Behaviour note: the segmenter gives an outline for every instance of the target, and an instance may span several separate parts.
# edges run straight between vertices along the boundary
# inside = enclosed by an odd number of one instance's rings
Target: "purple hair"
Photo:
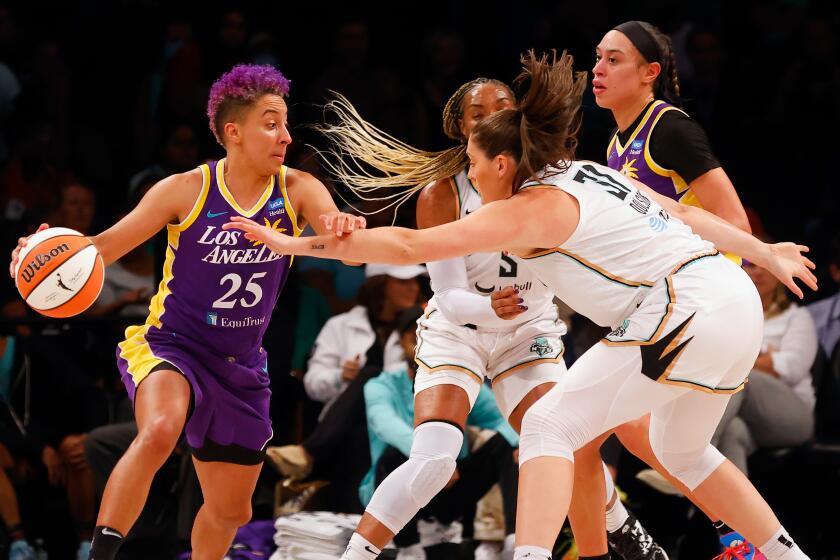
[[[291,82],[276,69],[269,65],[259,65],[241,64],[235,66],[214,82],[210,90],[207,109],[207,114],[210,128],[219,144],[224,146],[223,137],[224,121],[231,110],[249,106],[262,96],[268,94],[278,95],[284,97],[288,96]]]

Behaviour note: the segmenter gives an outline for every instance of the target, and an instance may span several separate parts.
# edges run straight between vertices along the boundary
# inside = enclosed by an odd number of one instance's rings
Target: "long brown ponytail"
[[[499,111],[483,119],[473,130],[472,141],[491,158],[503,153],[511,156],[518,162],[514,181],[514,192],[529,178],[549,165],[556,172],[563,172],[573,159],[577,145],[577,135],[581,122],[581,98],[587,84],[586,72],[573,72],[573,57],[564,51],[558,58],[555,50],[551,55],[537,56],[532,49],[522,56],[523,69],[514,82],[515,87],[527,88],[521,99],[519,108]]]

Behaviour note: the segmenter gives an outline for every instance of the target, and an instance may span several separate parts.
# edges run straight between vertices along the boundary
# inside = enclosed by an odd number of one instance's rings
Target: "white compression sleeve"
[[[496,315],[492,307],[490,298],[469,291],[466,264],[463,257],[441,260],[427,263],[427,267],[438,308],[446,319],[455,325],[473,324],[481,326],[509,326],[510,324]]]

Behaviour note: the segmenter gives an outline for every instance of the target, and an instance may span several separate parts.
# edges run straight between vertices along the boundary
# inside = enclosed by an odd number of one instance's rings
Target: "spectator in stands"
[[[838,350],[838,342],[840,342],[840,291],[833,295],[808,305],[807,309],[816,325],[818,340],[826,356],[830,359]],[[830,245],[828,259],[828,272],[835,285],[835,289],[840,288],[840,232],[833,237]]]
[[[95,501],[92,474],[84,456],[83,446],[87,430],[107,422],[107,404],[102,393],[67,354],[54,344],[49,335],[7,337],[3,360],[13,365],[7,370],[8,377],[0,377],[3,404],[0,416],[0,437],[13,458],[11,465],[28,465],[32,468],[16,469],[20,478],[41,493],[45,485],[60,489],[66,499],[79,540],[79,558],[86,558],[94,523]],[[46,512],[44,503],[35,503],[28,508]],[[45,492],[47,498],[52,492]]]
[[[118,313],[125,316],[147,316],[149,300],[154,292],[155,274],[154,249],[153,240],[132,250],[106,268],[103,287],[98,299],[87,314],[93,316],[100,316]]]
[[[748,263],[745,268],[754,282],[761,298],[765,318],[762,348],[744,389],[732,397],[713,440],[720,451],[746,474],[748,456],[761,447],[784,447],[801,445],[813,437],[815,397],[810,372],[817,353],[817,336],[813,320],[806,310],[791,302],[785,288],[768,271]]]
[[[304,379],[304,385],[308,396],[314,400],[325,403],[325,411],[344,389],[354,380],[365,363],[365,356],[372,345],[377,344],[383,348],[384,354],[382,364],[387,369],[395,366],[403,361],[402,350],[393,332],[399,315],[402,311],[417,304],[421,293],[417,277],[426,273],[423,266],[401,266],[367,265],[365,271],[367,279],[360,289],[358,297],[359,304],[348,311],[334,317],[327,321],[316,340]]]
[[[96,207],[96,195],[92,188],[79,182],[71,182],[61,188],[58,205],[48,223],[54,227],[66,227],[80,232],[84,234],[90,234]]]
[[[449,483],[430,503],[419,511],[414,520],[427,520],[423,524],[410,522],[394,539],[398,546],[412,549],[401,554],[401,558],[426,558],[420,549],[424,545],[438,544],[436,540],[427,540],[431,525],[439,524],[437,533],[444,527],[460,519],[467,528],[471,527],[476,504],[495,483],[500,483],[505,507],[506,535],[514,532],[516,492],[518,473],[514,461],[514,448],[518,446],[519,438],[500,412],[492,392],[487,385],[482,385],[475,404],[467,419],[467,425],[498,432],[471,454],[466,438],[459,456],[456,469]],[[414,430],[414,379],[417,367],[413,358],[416,344],[416,322],[422,313],[421,308],[413,308],[403,313],[397,329],[401,346],[407,359],[397,366],[368,381],[364,388],[371,459],[372,465],[359,488],[361,502],[367,506],[377,485],[406,460],[411,449]]]
[[[361,511],[357,491],[359,482],[369,466],[367,455],[357,451],[367,445],[364,410],[363,387],[365,382],[385,369],[396,367],[404,361],[403,351],[394,330],[401,312],[417,304],[422,296],[417,277],[425,274],[425,267],[419,266],[366,265],[368,279],[359,291],[359,304],[349,311],[328,320],[317,339],[304,381],[309,398],[326,403],[315,430],[302,444],[268,448],[268,456],[283,475],[298,480],[310,477],[330,480],[331,486],[325,493],[325,500],[331,500],[333,508],[340,511]],[[342,457],[341,465],[331,461],[335,457]]]

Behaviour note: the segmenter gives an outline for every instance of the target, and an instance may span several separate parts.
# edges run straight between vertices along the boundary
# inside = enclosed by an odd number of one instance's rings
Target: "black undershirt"
[[[721,167],[711,148],[707,135],[698,123],[680,111],[669,110],[662,115],[654,128],[649,139],[649,150],[654,161],[663,168],[676,171],[687,184],[709,171]],[[625,146],[652,104],[648,104],[640,113],[636,120],[625,130],[619,133],[619,141]]]

